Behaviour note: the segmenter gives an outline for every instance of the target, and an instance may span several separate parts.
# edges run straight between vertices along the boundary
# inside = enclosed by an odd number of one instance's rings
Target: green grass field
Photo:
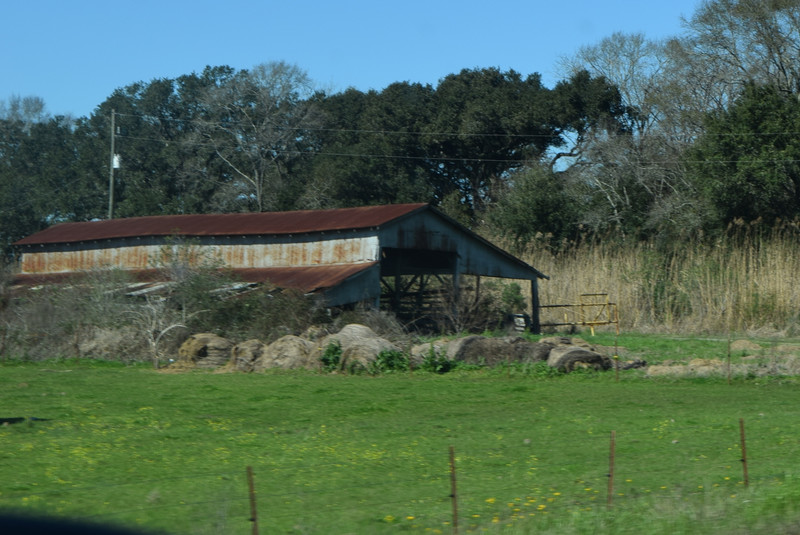
[[[639,371],[592,373],[552,376],[530,369],[470,370],[438,375],[416,372],[369,377],[306,373],[244,374],[158,372],[148,367],[86,361],[27,363],[11,361],[0,365],[0,418],[22,416],[48,419],[0,426],[0,510],[60,516],[172,533],[251,533],[247,467],[253,468],[260,533],[452,533],[453,525],[449,447],[454,449],[459,533],[787,533],[800,531],[800,420],[797,416],[800,382],[795,378],[760,378],[648,379]],[[666,358],[724,357],[726,341],[685,341],[633,336],[619,340],[629,351],[656,361]],[[610,432],[616,439],[613,502],[608,508]],[[744,420],[750,485],[744,486],[739,420]]]

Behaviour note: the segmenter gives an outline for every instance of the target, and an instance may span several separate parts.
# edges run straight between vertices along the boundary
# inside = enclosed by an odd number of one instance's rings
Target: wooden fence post
[[[607,506],[609,509],[612,505],[614,485],[614,475],[615,453],[615,431],[612,430],[610,439],[609,460],[608,485],[607,496]]]
[[[455,461],[454,448],[451,444],[449,448],[450,467],[451,479],[451,496],[452,504],[453,526],[453,534],[458,535],[458,517],[457,494],[456,472],[455,467]]]
[[[615,378],[616,382],[619,382],[619,350],[618,346],[619,328],[618,317],[617,319],[616,332],[614,346],[614,355],[613,357],[615,369]],[[616,306],[615,309],[616,312]]]
[[[727,384],[731,386],[732,376],[731,352],[731,344],[732,346],[731,338],[731,334],[729,330],[727,349]]]
[[[255,491],[252,466],[247,466],[247,476],[248,482],[251,513],[250,521],[252,522],[252,535],[259,535],[256,502]]]
[[[743,467],[743,477],[745,487],[749,487],[749,480],[747,459],[745,434],[744,421],[741,417],[739,421],[740,425],[741,454],[742,455],[741,459]]]

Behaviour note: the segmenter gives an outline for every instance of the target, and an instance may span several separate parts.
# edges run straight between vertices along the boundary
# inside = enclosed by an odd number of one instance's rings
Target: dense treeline
[[[175,78],[138,82],[116,90],[86,118],[50,117],[37,97],[15,98],[0,104],[0,249],[9,254],[11,242],[56,222],[108,217],[112,135],[121,166],[114,171],[113,216],[306,209],[402,202],[431,202],[466,224],[510,237],[522,248],[535,239],[548,239],[551,246],[585,235],[654,238],[668,244],[687,237],[717,235],[734,222],[794,220],[800,215],[800,104],[800,4],[764,0],[714,0],[704,2],[686,23],[683,36],[656,43],[641,35],[615,34],[564,61],[564,78],[552,88],[545,87],[539,75],[489,68],[466,69],[443,78],[436,86],[400,81],[379,91],[324,93],[296,66],[275,62],[240,71],[221,65]]]

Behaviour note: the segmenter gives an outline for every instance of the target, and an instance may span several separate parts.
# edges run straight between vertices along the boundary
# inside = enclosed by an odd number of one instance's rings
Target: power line
[[[487,137],[510,138],[551,138],[563,134],[570,134],[570,130],[560,129],[556,132],[545,134],[526,134],[504,133],[441,131],[394,130],[378,129],[340,128],[330,128],[307,126],[297,126],[273,125],[272,128],[279,130],[344,133],[391,135],[440,136],[463,137]],[[199,121],[195,119],[183,119],[167,117],[159,117],[150,115],[125,113],[116,112],[116,116],[121,116],[155,120],[159,122],[177,122],[193,124],[200,123],[211,126],[249,126],[253,124],[240,121]],[[800,136],[800,132],[788,131],[780,131],[776,132],[752,132],[704,133],[703,136],[724,137]]]
[[[300,156],[304,155],[315,156],[349,157],[354,158],[368,159],[372,158],[440,162],[456,161],[461,162],[484,163],[506,163],[523,165],[538,161],[534,158],[485,158],[454,156],[423,156],[392,154],[384,154],[349,152],[335,152],[323,150],[301,150],[271,149],[274,154]],[[634,163],[639,166],[665,167],[681,164],[719,164],[754,163],[800,163],[800,159],[756,159],[713,160],[679,159],[653,160],[644,160]],[[121,138],[143,141],[173,143],[164,139],[135,136],[129,136],[118,134],[116,138]],[[214,144],[208,143],[179,140],[174,143],[186,146],[197,147],[215,148]],[[609,165],[608,162],[593,160],[581,160],[584,164],[593,165]]]
[[[325,128],[321,127],[274,125],[273,128],[280,130],[319,132],[348,133],[376,134],[385,135],[447,136],[458,137],[475,137],[550,138],[559,135],[559,133],[543,134],[523,134],[478,132],[474,133],[460,132],[433,131],[429,132],[423,131],[414,131],[371,129]],[[163,121],[189,123],[193,124],[198,122],[209,126],[249,126],[253,124],[240,121],[221,122],[217,121],[200,121],[192,119],[182,119],[166,117],[159,117],[141,114],[128,114],[116,112],[116,115],[144,119],[152,119],[159,122]]]

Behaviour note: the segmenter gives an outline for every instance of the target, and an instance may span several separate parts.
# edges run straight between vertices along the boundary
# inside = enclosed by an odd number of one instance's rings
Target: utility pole
[[[110,150],[109,173],[109,189],[108,212],[108,218],[109,220],[113,218],[114,193],[114,172],[116,155],[115,157],[115,110],[111,109],[111,133]]]

